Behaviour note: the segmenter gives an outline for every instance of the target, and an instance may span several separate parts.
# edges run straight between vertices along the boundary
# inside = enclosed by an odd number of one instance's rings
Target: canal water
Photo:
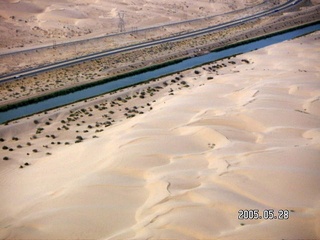
[[[220,51],[213,52],[200,56],[191,58],[178,63],[152,70],[132,76],[126,77],[110,82],[105,83],[67,94],[55,97],[35,103],[9,110],[4,112],[0,112],[0,123],[3,123],[7,121],[36,113],[71,103],[84,99],[92,97],[116,90],[117,89],[143,82],[166,75],[211,62],[237,54],[245,53],[257,49],[307,34],[315,31],[320,30],[320,24],[309,26],[287,32],[260,40],[255,41]]]

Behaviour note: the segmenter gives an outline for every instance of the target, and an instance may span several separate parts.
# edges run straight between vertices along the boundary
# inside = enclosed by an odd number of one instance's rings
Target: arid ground
[[[319,45],[320,33],[313,34],[224,60],[153,81],[147,84],[130,88],[22,119],[0,126],[2,158],[0,176],[1,206],[0,233],[1,239],[65,239],[69,238],[134,239],[279,239],[316,239],[320,237],[319,178],[320,122]],[[288,210],[290,214],[288,220],[238,220],[238,209],[258,209],[262,215],[263,209]]]
[[[0,239],[320,239],[320,164],[319,160],[320,152],[320,31],[308,35],[177,73],[145,83],[16,120],[0,125]],[[144,1],[140,0],[108,2],[104,1],[33,1],[5,0],[0,3],[0,16],[1,46],[3,51],[11,51],[59,40],[72,40],[106,33],[103,28],[110,28],[109,34],[118,30],[117,12],[125,11],[126,27],[146,26],[199,17],[208,14],[225,12],[259,2],[255,1],[185,1]],[[125,67],[124,58],[117,56],[92,65],[88,63],[71,71],[59,70],[30,78],[28,84],[15,83],[11,92],[3,83],[1,90],[1,101],[15,99],[15,91],[21,99],[27,91],[40,95],[42,88],[54,89],[57,84],[67,84],[66,71],[72,78],[74,71],[80,76],[96,78],[103,64],[112,64],[114,73]],[[272,19],[262,19],[259,24],[272,24],[276,20],[281,25],[313,17],[319,9],[319,0],[298,18],[293,17],[294,13],[279,15]],[[260,219],[252,220],[238,219],[240,209],[257,209],[262,217],[264,209],[273,210],[278,218],[280,210],[286,211],[285,219]],[[169,53],[155,51],[145,57],[169,59]],[[143,55],[145,50],[126,54],[126,60]],[[246,26],[233,32],[248,30],[245,34],[257,34]],[[91,67],[93,72],[82,73]],[[8,63],[0,62],[2,68]],[[29,61],[21,57],[21,62]],[[118,65],[111,63],[120,60]]]

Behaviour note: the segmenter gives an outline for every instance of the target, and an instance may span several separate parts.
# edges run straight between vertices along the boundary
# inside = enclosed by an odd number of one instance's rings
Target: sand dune
[[[44,123],[49,118],[53,119],[45,129],[45,134],[56,134],[58,141],[72,143],[68,145],[49,146],[50,155],[45,155],[41,147],[47,141],[45,136],[32,140],[32,148],[41,149],[40,153],[26,155],[29,151],[27,147],[13,149],[9,161],[1,161],[0,180],[0,239],[173,239],[320,239],[320,212],[319,197],[320,165],[319,161],[320,145],[320,104],[319,63],[319,41],[314,40],[320,36],[319,32],[301,38],[235,57],[236,65],[230,65],[216,74],[206,70],[211,64],[198,69],[202,74],[196,75],[192,69],[182,73],[190,86],[172,85],[174,95],[168,93],[158,96],[152,104],[152,109],[129,119],[124,118],[101,132],[83,134],[92,118],[84,116],[85,123],[78,121],[65,132],[57,131],[61,120],[67,117],[70,110],[93,107],[97,100],[92,100],[36,116],[0,127],[1,138],[7,139],[0,146],[26,143],[36,130],[34,119]],[[259,209],[261,216],[264,209],[274,209],[277,216],[280,209],[289,210],[289,220],[238,220],[238,209]],[[75,130],[86,139],[76,145],[71,140]],[[137,97],[128,107],[144,105]],[[127,94],[142,91],[143,87],[135,90],[129,89],[121,94]],[[115,103],[113,110],[126,108]],[[32,166],[19,167],[27,160]],[[14,136],[21,138],[17,143],[10,139]],[[242,63],[241,59],[248,59],[249,63]],[[215,77],[208,82],[208,76]]]

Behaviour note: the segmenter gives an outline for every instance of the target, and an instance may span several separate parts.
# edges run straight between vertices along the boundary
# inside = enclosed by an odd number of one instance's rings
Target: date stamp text
[[[283,210],[281,209],[277,211],[273,209],[266,209],[261,212],[257,209],[248,209],[242,210],[241,208],[238,212],[238,219],[241,220],[257,220],[261,219],[268,220],[288,220],[290,216],[290,211],[288,210]]]

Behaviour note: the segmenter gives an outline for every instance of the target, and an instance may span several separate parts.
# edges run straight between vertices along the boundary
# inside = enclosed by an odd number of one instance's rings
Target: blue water
[[[224,50],[215,52],[185,60],[179,63],[153,70],[147,72],[105,83],[64,95],[55,97],[35,103],[13,109],[0,113],[0,123],[10,120],[29,115],[67,104],[84,99],[92,97],[131,85],[147,81],[151,79],[176,72],[183,71],[183,70],[224,58],[237,54],[244,53],[297,37],[309,33],[320,30],[320,24],[306,27],[271,37]]]

